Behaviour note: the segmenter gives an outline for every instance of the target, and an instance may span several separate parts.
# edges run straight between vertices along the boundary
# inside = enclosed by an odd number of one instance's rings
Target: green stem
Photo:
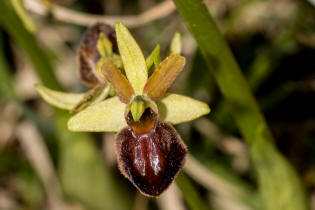
[[[183,18],[188,28],[196,40],[208,66],[215,78],[219,87],[240,130],[249,145],[253,164],[257,172],[260,186],[260,190],[264,205],[264,208],[269,210],[308,209],[304,192],[299,179],[295,171],[285,158],[278,152],[273,144],[273,139],[265,120],[237,63],[229,48],[214,21],[205,6],[202,0],[174,0],[178,10]]]

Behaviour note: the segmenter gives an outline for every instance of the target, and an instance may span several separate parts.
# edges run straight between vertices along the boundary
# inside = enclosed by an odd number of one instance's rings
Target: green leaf
[[[162,99],[156,102],[158,107],[160,120],[163,121],[169,122],[172,124],[177,124],[193,120],[209,113],[210,109],[208,105],[207,104],[189,97],[176,94],[167,93]]]
[[[126,27],[121,23],[116,23],[115,26],[116,33],[119,50],[124,66],[127,77],[131,84],[134,90],[136,95],[142,95],[143,89],[148,77],[147,71],[146,64],[143,54],[140,48]]]
[[[50,104],[61,109],[69,110],[73,109],[76,105],[77,104],[83,99],[85,94],[77,94],[69,93],[58,91],[52,90],[42,85],[37,84],[35,87],[38,92],[45,101]]]
[[[266,210],[280,210],[295,209],[304,210],[309,209],[306,200],[305,193],[301,184],[298,176],[290,164],[276,149],[272,143],[273,139],[265,120],[258,106],[242,73],[229,48],[215,23],[204,4],[202,0],[174,0],[178,10],[184,19],[189,29],[196,40],[208,66],[215,78],[222,93],[229,105],[231,111],[242,134],[248,143],[251,151],[252,163],[257,172],[259,180],[260,190]]]
[[[153,51],[151,53],[146,59],[146,64],[148,72],[154,63],[154,65],[155,68],[158,68],[160,61],[160,46],[161,45],[157,44]]]
[[[25,27],[30,33],[34,33],[36,30],[36,26],[25,10],[22,0],[11,0],[11,3],[17,14],[21,19],[23,22]]]
[[[126,105],[121,102],[117,96],[105,100],[99,103],[90,106],[73,116],[68,122],[68,129],[72,131],[78,131],[99,132],[116,132],[123,128],[126,124],[124,117],[124,113]]]
[[[309,209],[306,203],[307,203],[304,192],[301,188],[301,184],[299,179],[294,169],[290,164],[276,149],[273,144],[269,142],[265,142],[262,132],[262,129],[257,129],[257,137],[255,141],[250,148],[251,157],[257,171],[260,188],[260,194],[264,203],[264,209],[269,210],[302,210]]]
[[[177,185],[180,189],[187,204],[191,210],[205,210],[209,209],[209,208],[202,199],[199,193],[193,184],[183,172],[180,172],[176,178],[176,183]]]
[[[143,92],[149,97],[153,100],[157,100],[161,98],[165,93],[167,90],[173,83],[181,71],[182,71],[185,64],[185,58],[177,54],[172,54],[169,56],[161,62],[159,66],[153,73],[150,77],[145,85],[144,90]]]
[[[108,82],[111,83],[116,92],[117,95],[122,102],[126,104],[130,102],[130,101],[134,95],[134,92],[129,82],[126,78],[116,66],[114,62],[111,58],[105,58],[103,62],[101,69],[101,74],[103,74]]]
[[[179,32],[176,32],[171,42],[170,49],[170,53],[182,54],[181,53],[182,49],[181,36]]]
[[[101,32],[99,35],[99,40],[98,38],[97,46],[98,50],[102,57],[104,57],[104,58],[112,56],[113,51],[112,50],[112,44],[110,40],[104,35],[105,34]]]
[[[4,28],[18,45],[25,50],[26,54],[31,61],[39,77],[46,86],[50,88],[61,90],[61,86],[57,80],[55,75],[53,72],[52,62],[50,60],[47,51],[42,48],[34,38],[31,33],[24,28],[24,25],[9,3],[9,1],[2,1],[0,9],[0,25]]]

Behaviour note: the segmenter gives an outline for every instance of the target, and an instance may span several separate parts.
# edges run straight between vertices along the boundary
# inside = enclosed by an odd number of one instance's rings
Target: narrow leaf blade
[[[209,113],[211,111],[210,110],[209,106],[205,103],[191,98],[186,96],[175,94],[167,93],[162,99],[156,102],[158,107],[160,120],[163,121],[169,122],[172,124],[177,124],[193,120]]]
[[[161,63],[160,64],[158,69],[156,69],[147,82],[144,89],[144,94],[146,94],[153,100],[157,100],[161,98],[172,84],[181,71],[182,71],[185,64],[185,58],[177,54],[172,54],[169,56]]]
[[[292,166],[276,148],[273,143],[273,139],[266,122],[249,87],[245,79],[228,46],[220,32],[208,10],[202,1],[196,0],[173,0],[178,10],[198,44],[208,66],[211,70],[226,101],[227,101],[232,114],[241,132],[248,144],[251,151],[251,157],[253,164],[253,168],[256,169],[260,187],[260,192],[262,196],[262,201],[264,205],[263,209],[274,210],[289,210],[294,209],[305,210],[309,209],[305,194],[298,175]]]
[[[110,58],[105,58],[101,68],[101,72],[106,78],[109,83],[111,83],[115,90],[119,98],[122,102],[127,104],[131,100],[133,95],[134,95],[134,92],[129,82],[126,78],[116,66],[112,59]]]
[[[121,102],[118,97],[113,97],[106,100],[96,104],[92,105],[80,112],[73,116],[68,122],[68,129],[72,131],[77,131],[98,132],[116,132],[123,128],[126,124],[124,117],[124,113],[126,105]]]
[[[67,93],[59,91],[52,90],[42,85],[37,84],[35,87],[38,92],[43,99],[48,103],[52,105],[61,109],[70,110],[74,108],[74,106],[82,100],[84,96],[84,94],[79,94]]]
[[[142,52],[140,48],[128,30],[124,25],[120,23],[116,23],[115,26],[118,46],[128,80],[129,80],[136,94],[137,95],[141,95],[143,91],[144,86],[147,80],[147,72],[146,63]]]

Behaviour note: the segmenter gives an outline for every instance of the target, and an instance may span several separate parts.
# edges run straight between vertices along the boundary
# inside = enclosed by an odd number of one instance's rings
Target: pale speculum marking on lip
[[[135,146],[135,150],[133,151],[135,151],[134,160],[134,165],[138,172],[143,176],[145,176],[146,165],[142,150],[140,145],[136,145],[138,146]]]
[[[150,149],[148,149],[152,152],[149,153],[150,164],[153,170],[154,170],[154,174],[157,175],[160,171],[161,169],[159,163],[159,154],[158,154],[156,146],[151,138],[149,140],[150,142],[149,147],[150,145]]]
[[[133,164],[136,170],[140,175],[144,176],[147,174],[153,174],[157,176],[160,171],[161,171],[160,160],[161,158],[159,154],[157,146],[154,142],[152,138],[148,136],[146,136],[136,143],[136,145],[134,151],[134,160]],[[148,161],[150,163],[145,163]]]
[[[153,176],[153,173],[156,177],[161,170],[160,160],[165,158],[161,157],[163,154],[158,147],[154,141],[152,135],[147,135],[145,134],[140,137],[136,138],[135,143],[134,154],[134,158],[133,165],[136,171],[142,176]]]

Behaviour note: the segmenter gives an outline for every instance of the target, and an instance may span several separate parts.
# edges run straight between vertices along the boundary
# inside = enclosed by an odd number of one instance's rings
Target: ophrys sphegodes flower
[[[122,173],[144,194],[150,196],[158,196],[170,185],[181,168],[184,162],[187,150],[182,140],[177,132],[171,124],[177,124],[195,119],[205,114],[209,113],[210,110],[207,104],[182,95],[167,93],[166,92],[183,68],[185,63],[185,58],[175,52],[170,55],[160,63],[153,59],[156,68],[148,79],[148,70],[149,68],[140,48],[126,27],[120,23],[116,23],[115,28],[119,52],[123,65],[119,67],[113,57],[104,57],[101,61],[98,71],[99,78],[111,84],[114,89],[117,96],[111,97],[100,102],[90,105],[72,117],[68,122],[68,128],[72,131],[105,132],[118,132],[116,136],[116,151],[119,167]]]

